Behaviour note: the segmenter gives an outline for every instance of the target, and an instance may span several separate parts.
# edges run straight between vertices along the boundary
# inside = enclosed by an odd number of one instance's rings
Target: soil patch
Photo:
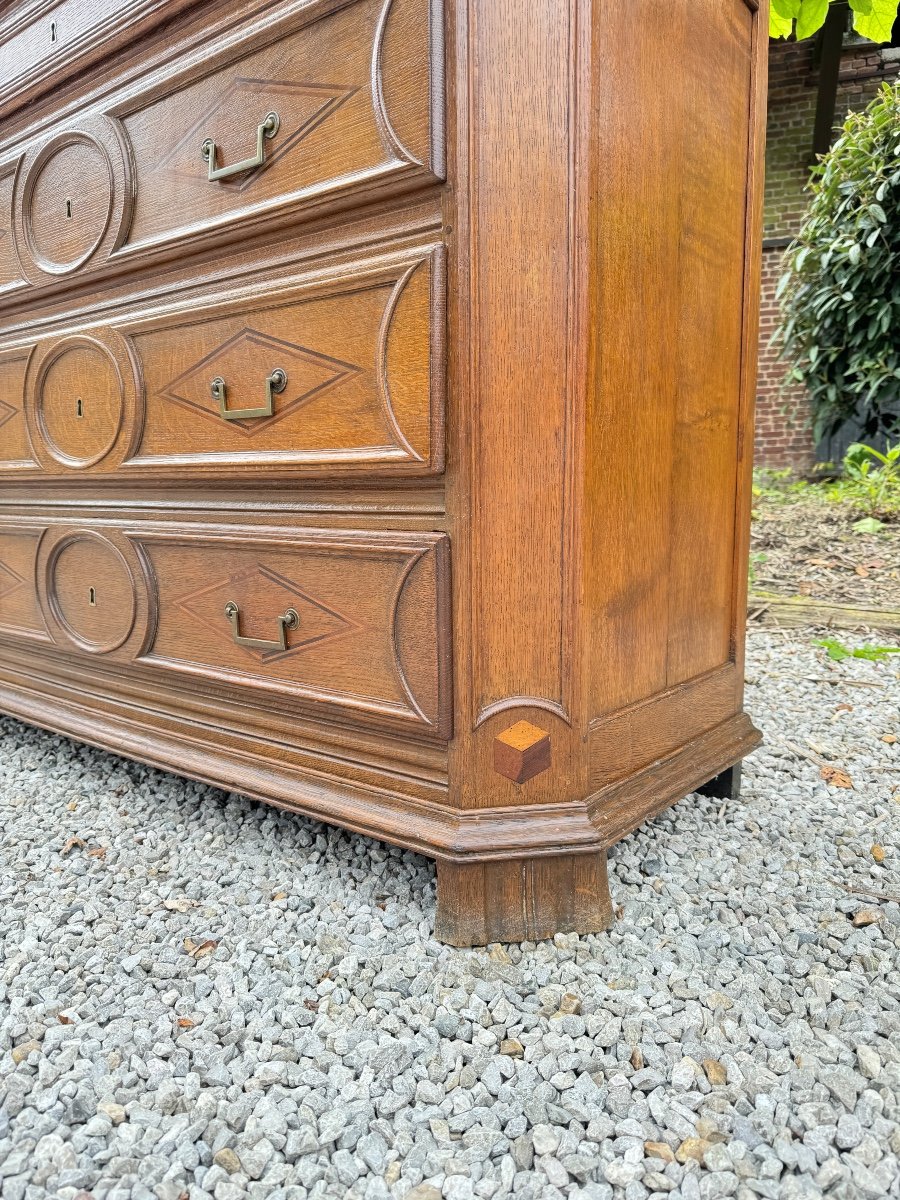
[[[876,533],[859,533],[852,528],[862,515],[851,507],[814,496],[791,498],[773,497],[767,492],[761,497],[755,497],[752,533],[750,590],[754,595],[803,596],[815,600],[900,611],[900,524],[886,525]]]

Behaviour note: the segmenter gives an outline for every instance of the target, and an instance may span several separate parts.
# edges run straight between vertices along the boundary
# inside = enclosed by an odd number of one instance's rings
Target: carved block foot
[[[438,940],[460,947],[552,938],[557,932],[598,932],[612,924],[612,908],[608,885],[605,852],[470,863],[437,862],[437,907],[435,934]]]
[[[738,763],[724,771],[697,789],[698,793],[715,798],[739,800],[741,790],[742,763]]]

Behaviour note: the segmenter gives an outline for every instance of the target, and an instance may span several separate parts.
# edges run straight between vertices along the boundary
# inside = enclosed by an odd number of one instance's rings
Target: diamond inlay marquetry
[[[229,421],[229,426],[251,437],[270,427],[342,380],[361,371],[360,367],[321,354],[290,342],[269,336],[251,328],[244,328],[170,382],[160,394],[165,398],[187,407],[222,424],[219,406],[211,391],[211,381],[218,375],[225,380],[229,406],[237,408],[254,406],[263,402],[266,376],[278,367],[287,374],[287,384],[283,392],[276,396],[273,415],[268,418]]]
[[[208,629],[222,629],[222,637],[231,637],[223,614],[226,604],[232,601],[238,604],[248,627],[247,632],[252,636],[263,637],[274,636],[276,617],[289,608],[295,609],[300,617],[298,627],[289,631],[287,651],[266,651],[245,647],[240,648],[258,661],[267,664],[321,645],[358,628],[359,624],[309,595],[296,583],[263,564],[258,565],[195,591],[177,600],[175,604]]]
[[[207,136],[218,143],[226,141],[225,130],[233,138],[232,130],[241,130],[243,141],[235,144],[233,157],[243,158],[254,149],[247,139],[248,115],[257,114],[260,123],[269,111],[277,112],[280,119],[278,134],[267,143],[264,163],[254,170],[216,181],[216,187],[242,193],[264,172],[286,155],[348,100],[359,88],[238,77],[217,96],[216,102],[202,112],[186,134],[158,164],[159,170],[185,177],[193,183],[205,183],[203,174],[198,172],[199,148]],[[225,150],[231,152],[231,145],[226,142]]]

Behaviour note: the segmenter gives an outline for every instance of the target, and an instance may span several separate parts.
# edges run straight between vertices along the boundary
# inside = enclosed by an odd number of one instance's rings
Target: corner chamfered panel
[[[43,531],[40,527],[20,526],[14,529],[0,528],[0,635],[29,640],[49,641],[46,623],[41,613],[35,586],[35,569],[39,544]]]
[[[146,413],[136,450],[125,466],[129,474],[248,473],[270,478],[275,471],[321,475],[370,473],[434,474],[443,468],[446,290],[443,247],[431,246],[349,263],[336,280],[331,274],[290,281],[275,290],[268,280],[230,302],[206,295],[176,314],[129,322],[127,329],[142,367]],[[267,381],[279,371],[282,384],[267,409]]]

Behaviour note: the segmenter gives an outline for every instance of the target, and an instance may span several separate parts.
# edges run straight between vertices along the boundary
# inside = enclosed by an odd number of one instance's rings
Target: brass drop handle
[[[279,625],[279,638],[275,640],[256,639],[242,636],[240,632],[240,611],[238,605],[230,600],[225,607],[225,615],[231,624],[234,643],[239,646],[266,651],[284,651],[288,650],[287,639],[287,629],[298,629],[300,621],[299,614],[295,609],[291,608],[277,618]]]
[[[274,414],[274,395],[283,391],[287,384],[287,373],[280,368],[273,371],[266,379],[266,404],[256,408],[236,409],[228,410],[226,402],[226,385],[224,379],[219,375],[211,381],[210,387],[213,398],[218,402],[220,415],[227,420],[231,420],[270,417]]]
[[[264,140],[275,137],[281,122],[277,112],[269,112],[257,129],[257,140],[255,156],[228,166],[216,167],[217,147],[213,139],[207,137],[202,144],[201,153],[208,163],[208,180],[214,181],[252,170],[263,165],[265,160]]]

